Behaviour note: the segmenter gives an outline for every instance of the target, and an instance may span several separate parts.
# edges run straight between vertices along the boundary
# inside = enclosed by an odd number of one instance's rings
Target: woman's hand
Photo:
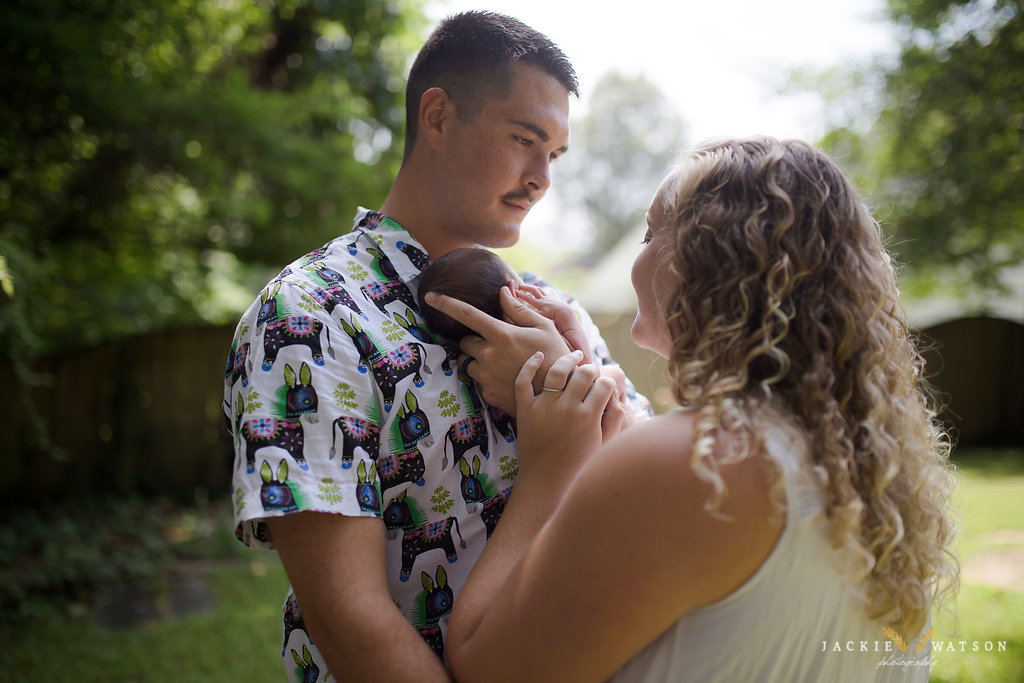
[[[603,442],[606,442],[633,423],[634,419],[627,402],[626,385],[626,375],[619,366],[600,366],[601,376],[612,380],[616,386],[614,395],[609,402],[601,421]]]
[[[523,477],[538,478],[558,488],[567,486],[583,463],[600,447],[603,441],[602,421],[610,406],[613,411],[619,402],[616,398],[616,383],[613,378],[601,376],[599,367],[592,365],[577,366],[583,354],[576,350],[557,359],[544,376],[540,392],[535,391],[535,380],[544,359],[541,352],[536,353],[523,364],[515,383],[517,418],[517,436],[519,443],[520,481]]]

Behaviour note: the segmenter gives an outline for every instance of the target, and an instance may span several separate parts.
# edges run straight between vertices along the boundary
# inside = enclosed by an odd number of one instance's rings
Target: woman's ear
[[[454,105],[447,93],[442,88],[434,87],[425,91],[420,101],[419,114],[419,133],[431,149],[439,149],[441,139],[450,120],[454,115]]]

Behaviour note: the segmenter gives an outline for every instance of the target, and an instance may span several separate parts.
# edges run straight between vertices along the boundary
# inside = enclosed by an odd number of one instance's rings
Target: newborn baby
[[[431,291],[462,300],[495,318],[509,322],[500,307],[499,290],[507,285],[514,296],[553,322],[571,350],[581,350],[584,354],[583,363],[593,363],[593,355],[585,331],[573,308],[566,302],[545,292],[537,286],[525,284],[515,271],[498,256],[489,250],[477,248],[460,248],[452,251],[435,261],[422,272],[418,295],[420,310],[432,330],[457,343],[464,336],[474,332],[449,316],[426,304],[423,297]]]

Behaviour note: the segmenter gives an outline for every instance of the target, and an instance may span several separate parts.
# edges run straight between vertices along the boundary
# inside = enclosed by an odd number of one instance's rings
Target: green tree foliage
[[[404,65],[420,40],[416,0],[161,0],[8,0],[0,9],[0,72],[5,92],[0,108],[0,349],[16,361],[36,353],[169,325],[230,319],[264,274],[259,264],[281,264],[324,242],[347,226],[357,203],[380,202],[399,161]]]
[[[583,211],[591,230],[584,260],[601,257],[628,232],[642,222],[644,213],[675,152],[681,144],[684,126],[673,106],[654,85],[642,77],[630,77],[612,71],[595,84],[587,114],[572,126],[571,152],[558,162],[559,195],[568,207]]]
[[[954,265],[982,289],[996,285],[1000,268],[1024,260],[1024,93],[1024,0],[889,0],[889,14],[898,27],[901,45],[898,63],[885,71],[880,113],[871,131],[857,131],[850,125],[834,127],[823,142],[830,151],[855,164],[859,181],[874,201],[883,208],[882,217],[893,234],[893,246],[910,265]]]

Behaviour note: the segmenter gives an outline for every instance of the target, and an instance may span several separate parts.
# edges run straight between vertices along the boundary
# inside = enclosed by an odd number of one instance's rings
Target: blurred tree
[[[888,0],[889,13],[898,28],[901,47],[897,65],[886,68],[875,122],[869,130],[858,130],[850,96],[833,100],[834,108],[847,112],[825,137],[822,145],[851,165],[860,184],[882,210],[885,225],[893,232],[893,248],[912,266],[954,264],[981,289],[997,286],[1000,268],[1024,261],[1024,0]],[[873,79],[862,74],[844,82],[870,85]],[[863,94],[866,90],[854,88],[851,93]]]
[[[403,77],[407,57],[418,47],[421,26],[417,0],[43,0],[8,0],[0,9],[0,77],[5,88],[0,110],[0,350],[19,364],[33,354],[173,324],[229,320],[265,273],[239,286],[261,264],[280,263],[324,242],[346,227],[356,204],[381,202],[400,159]]]
[[[684,126],[677,112],[656,86],[642,77],[629,77],[611,71],[596,84],[589,98],[589,110],[583,118],[572,126],[571,152],[558,161],[559,197],[569,210],[583,210],[591,232],[582,238],[583,262],[592,262],[608,251],[631,229],[640,224],[656,188],[668,169],[668,164],[681,144]]]

